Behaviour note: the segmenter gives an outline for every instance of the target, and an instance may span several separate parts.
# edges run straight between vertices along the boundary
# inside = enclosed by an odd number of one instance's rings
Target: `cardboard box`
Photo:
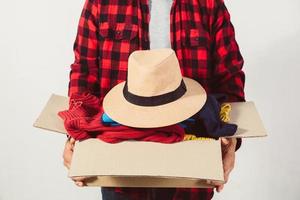
[[[97,139],[88,139],[80,142],[76,142],[73,155],[69,176],[86,176],[90,177],[87,182],[87,186],[108,186],[131,187],[184,187],[193,188],[213,187],[205,181],[210,180],[224,181],[220,140],[209,139],[205,140],[185,141],[172,144],[165,144],[153,142],[131,141],[126,141],[115,144],[110,144]],[[238,125],[238,129],[234,137],[246,138],[251,137],[261,137],[268,136],[253,102],[238,102],[236,103],[231,103],[232,109],[230,116],[230,123],[234,123]],[[34,124],[35,127],[41,128],[61,133],[66,133],[62,119],[56,114],[60,111],[67,109],[69,101],[67,97],[52,94],[46,105]]]

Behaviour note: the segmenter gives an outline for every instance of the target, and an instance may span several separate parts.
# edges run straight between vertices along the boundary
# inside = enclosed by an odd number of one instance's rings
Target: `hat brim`
[[[170,103],[165,104],[157,106],[141,106],[133,104],[129,102],[124,98],[123,93],[123,89],[125,82],[120,83],[111,89],[106,95],[103,100],[103,108],[105,113],[111,118],[115,121],[123,125],[139,128],[154,128],[167,126],[175,124],[183,121],[189,118],[198,112],[202,108],[206,101],[207,96],[205,91],[203,87],[196,81],[187,77],[183,77],[183,79],[187,89],[186,93],[179,99]]]

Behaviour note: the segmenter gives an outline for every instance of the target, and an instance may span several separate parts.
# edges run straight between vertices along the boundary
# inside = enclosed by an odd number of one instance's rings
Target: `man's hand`
[[[64,166],[68,169],[70,169],[70,164],[72,159],[73,151],[75,143],[75,139],[71,138],[71,139],[66,141],[64,150],[63,155],[63,162]],[[87,185],[84,183],[84,179],[85,181],[86,177],[75,177],[71,179],[75,182],[76,185],[81,187]]]
[[[235,160],[235,149],[237,141],[237,139],[235,138],[231,138],[225,139],[227,138],[221,138],[222,150],[223,169],[224,171],[224,179],[225,183],[221,183],[214,181],[213,181],[210,183],[216,186],[216,191],[219,192],[224,188],[224,184],[228,182],[229,175],[233,168],[234,168]]]

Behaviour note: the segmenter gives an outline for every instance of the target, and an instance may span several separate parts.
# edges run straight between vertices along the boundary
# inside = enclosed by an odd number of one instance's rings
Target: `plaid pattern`
[[[71,66],[68,97],[75,93],[89,92],[101,98],[114,86],[126,79],[128,58],[131,52],[140,49],[149,49],[150,45],[149,36],[149,22],[150,18],[148,0],[86,0],[80,18],[74,47],[75,61]],[[228,95],[228,101],[244,101],[244,88],[245,76],[242,70],[243,62],[235,37],[234,28],[230,20],[230,16],[223,0],[174,0],[171,10],[170,32],[172,49],[176,52],[183,76],[195,79],[206,89],[207,93],[223,93]],[[172,200],[186,199],[211,199],[213,193],[212,189],[175,188]],[[139,188],[116,188],[116,191],[123,191],[133,199],[142,199],[147,189]],[[169,193],[172,189],[160,189]]]

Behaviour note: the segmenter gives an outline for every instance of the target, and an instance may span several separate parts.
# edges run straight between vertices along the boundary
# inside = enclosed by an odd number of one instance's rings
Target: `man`
[[[230,21],[230,16],[222,0],[161,0],[157,1],[143,0],[86,0],[79,23],[77,35],[74,45],[75,61],[71,66],[68,96],[71,97],[73,93],[89,92],[101,98],[114,86],[120,82],[126,80],[128,55],[135,50],[165,47],[171,47],[175,51],[179,61],[183,76],[195,79],[204,87],[207,93],[223,93],[227,95],[227,101],[244,101],[244,88],[245,76],[242,70],[243,62],[235,36],[233,26]],[[213,195],[213,189],[186,188],[108,188],[102,187],[103,199],[161,199],[165,200],[194,199],[211,199]],[[241,140],[223,138],[222,143],[224,172],[226,183],[234,164],[235,152],[240,146]],[[64,163],[67,168],[69,167],[75,140],[71,138],[66,142],[64,153]],[[84,178],[75,178],[75,183],[79,186],[84,186]],[[220,192],[224,186],[218,183],[213,182],[216,186],[216,190]]]

